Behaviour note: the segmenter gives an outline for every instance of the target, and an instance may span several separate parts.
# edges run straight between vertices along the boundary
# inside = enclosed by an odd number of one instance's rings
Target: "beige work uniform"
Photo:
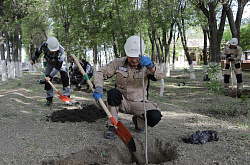
[[[128,63],[126,56],[122,58],[115,58],[112,62],[95,73],[94,82],[95,86],[103,87],[103,80],[107,79],[115,75],[117,76],[115,81],[116,85],[116,89],[118,89],[122,94],[123,98],[119,106],[108,106],[109,111],[117,122],[118,120],[118,114],[117,116],[118,111],[125,113],[132,114],[138,116],[137,121],[138,128],[144,127],[144,121],[142,118],[142,114],[144,113],[143,104],[143,89],[144,91],[145,107],[146,111],[154,109],[156,110],[160,110],[158,106],[147,99],[148,75],[152,75],[156,81],[164,78],[164,73],[157,69],[153,72],[152,72],[144,67],[144,90],[141,82],[143,81],[142,76],[142,70],[140,65],[136,68],[131,68]]]
[[[226,61],[225,73],[225,77],[230,77],[231,72],[230,69],[230,63],[229,58],[227,58],[227,54],[231,54],[231,58],[235,60],[233,61],[231,61],[231,65],[233,70],[236,75],[237,81],[237,89],[241,89],[243,88],[242,79],[241,59],[242,55],[242,48],[238,46],[235,48],[230,48],[230,46],[229,46],[225,48],[222,53],[221,58],[224,58],[222,59],[226,58]],[[228,88],[229,86],[229,81],[226,80],[225,84],[225,88]]]

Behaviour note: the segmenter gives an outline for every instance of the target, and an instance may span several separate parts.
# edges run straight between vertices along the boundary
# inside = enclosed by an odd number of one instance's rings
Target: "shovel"
[[[232,90],[232,94],[234,94],[233,81],[232,67],[231,60],[230,63],[230,68],[231,76]]]
[[[58,97],[63,101],[68,104],[71,105],[72,104],[71,99],[66,96],[63,96],[56,88],[49,80],[48,83],[52,86],[55,91],[56,89],[56,92],[60,95]],[[44,72],[40,72],[42,71],[34,64],[33,64],[36,68],[44,77],[45,78],[47,77],[42,73]]]
[[[122,141],[128,148],[130,151],[135,152],[136,152],[136,148],[134,140],[131,134],[126,128],[119,120],[117,123],[109,111],[101,98],[98,99],[100,100],[98,100],[105,112],[109,118],[111,122],[114,126],[115,128],[115,132]],[[88,77],[88,76],[83,69],[78,60],[76,56],[74,55],[71,56],[74,58],[74,61],[78,66],[81,72],[84,76],[86,79],[88,84],[94,93],[94,91],[93,84],[91,82]]]

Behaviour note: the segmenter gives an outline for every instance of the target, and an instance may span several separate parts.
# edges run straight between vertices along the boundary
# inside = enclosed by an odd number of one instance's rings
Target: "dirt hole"
[[[128,149],[122,142],[118,143],[112,143],[112,140],[108,140],[104,139],[104,141],[109,141],[109,145],[101,145],[85,147],[83,150],[77,153],[73,153],[70,157],[57,161],[51,160],[47,161],[43,161],[42,165],[81,165],[86,164],[91,165],[114,164],[137,164],[141,165],[146,163],[145,156],[145,142],[138,140],[140,139],[135,139],[137,150],[138,151],[130,153]],[[152,139],[148,139],[148,164],[160,164],[175,160],[178,156],[177,147],[173,144],[156,139],[150,138]],[[116,141],[120,141],[119,137]],[[144,138],[139,138],[142,139]]]
[[[146,164],[145,155],[145,135],[135,134],[133,136],[136,146],[136,152],[130,152],[128,148],[124,144],[118,137],[114,140],[104,139],[99,142],[90,146],[84,148],[83,150],[73,154],[67,158],[58,160],[44,160],[42,164],[45,165],[81,165],[85,164],[90,165],[115,164]],[[89,105],[83,104],[82,108],[70,110],[66,109],[59,110],[54,112],[49,116],[47,116],[47,121],[58,122],[79,122],[83,121],[90,122],[95,122],[97,119],[104,118],[108,115],[100,108],[95,105]],[[149,164],[159,164],[174,160],[178,157],[177,147],[171,143],[150,137],[148,140],[147,152]]]
[[[49,116],[47,116],[47,121],[58,122],[63,122],[61,123],[68,122],[80,122],[84,121],[89,122],[89,123],[94,122],[98,119],[104,118],[107,116],[105,112],[100,108],[95,105],[92,104],[90,105],[83,104],[80,106],[84,108],[80,108],[71,110],[66,109],[66,108],[61,110],[55,111]]]

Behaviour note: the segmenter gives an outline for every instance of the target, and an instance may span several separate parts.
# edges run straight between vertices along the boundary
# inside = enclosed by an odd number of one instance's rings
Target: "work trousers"
[[[242,90],[243,86],[242,74],[241,65],[238,61],[232,61],[231,63],[232,69],[234,72],[236,76],[237,82],[237,89]],[[230,63],[226,63],[225,71],[224,76],[224,84],[225,84],[224,86],[227,90],[229,87],[229,81],[231,73],[230,68]],[[232,80],[232,77],[231,78]]]
[[[117,123],[118,121],[118,112],[124,113],[127,114],[131,114],[137,116],[137,127],[140,128],[144,128],[145,126],[144,113],[144,109],[143,102],[133,102],[125,99],[125,98],[122,94],[120,98],[118,98],[116,97],[115,101],[112,100],[112,103],[110,105],[109,96],[110,98],[109,93],[108,91],[108,106],[107,106],[111,114],[114,118]],[[160,120],[162,115],[161,116],[160,110],[156,103],[153,103],[147,100],[145,102],[145,108],[146,112],[150,111],[154,111],[154,113],[157,115],[153,115],[147,116],[148,125],[152,127],[157,124]],[[109,120],[109,125],[112,125],[110,121]],[[155,111],[159,111],[158,113],[155,113]],[[114,100],[114,96],[110,96],[113,98]]]
[[[67,71],[65,67],[61,67],[59,72],[60,72],[61,79],[63,86],[63,95],[70,96],[70,94],[69,79]],[[53,97],[53,89],[49,83],[47,82],[45,82],[45,89],[47,94],[46,98],[50,98]],[[48,76],[49,76],[52,70],[52,69],[56,66],[49,63],[46,63],[45,75]],[[53,84],[53,76],[52,79],[50,80]]]

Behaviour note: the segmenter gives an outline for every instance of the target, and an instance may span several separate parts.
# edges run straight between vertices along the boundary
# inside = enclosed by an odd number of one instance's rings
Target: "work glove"
[[[93,97],[94,97],[97,102],[98,100],[98,99],[103,97],[103,88],[98,86],[94,89],[96,90],[93,92]]]
[[[234,59],[233,58],[229,58],[229,61],[234,61]]]
[[[231,54],[228,54],[227,53],[226,58],[230,58],[231,56]]]
[[[145,66],[149,69],[153,68],[154,66],[154,65],[150,59],[149,57],[139,55],[139,59],[141,66]]]

